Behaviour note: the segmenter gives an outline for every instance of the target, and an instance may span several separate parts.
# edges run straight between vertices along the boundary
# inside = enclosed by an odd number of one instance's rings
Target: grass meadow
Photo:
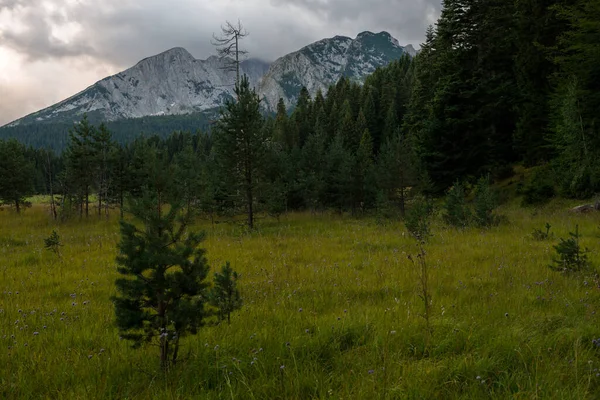
[[[566,211],[572,203],[555,201],[542,209],[526,209],[507,204],[499,210],[509,221],[488,230],[471,228],[461,231],[444,226],[437,217],[433,223],[433,237],[425,247],[430,275],[433,333],[428,346],[417,272],[407,257],[419,250],[400,222],[377,223],[376,219],[323,214],[288,214],[279,220],[260,219],[257,231],[248,235],[235,225],[200,223],[195,227],[208,233],[204,245],[213,272],[228,259],[241,276],[240,289],[246,305],[232,316],[232,323],[203,328],[198,335],[183,339],[180,363],[166,375],[160,372],[157,348],[131,349],[114,328],[114,310],[110,300],[117,275],[114,261],[119,237],[117,212],[108,221],[95,217],[55,224],[44,205],[38,204],[19,215],[9,210],[0,211],[0,399],[25,399],[401,399],[508,398],[519,399],[592,399],[600,397],[600,349],[593,341],[600,337],[600,283],[591,273],[567,276],[548,269],[558,240],[579,224],[583,245],[589,248],[592,264],[600,266],[600,214],[577,215]],[[55,228],[62,239],[61,258],[44,249],[44,240]],[[549,222],[556,239],[536,242],[530,235],[534,228],[541,229]]]

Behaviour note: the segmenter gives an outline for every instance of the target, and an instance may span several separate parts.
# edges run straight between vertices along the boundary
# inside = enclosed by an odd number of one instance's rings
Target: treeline
[[[194,132],[198,130],[207,131],[218,115],[218,110],[207,110],[209,111],[178,115],[156,116],[149,116],[138,118],[132,118],[115,121],[105,122],[106,127],[111,131],[116,142],[123,145],[131,142],[140,136],[158,136],[164,139],[174,132]],[[69,131],[73,124],[66,122],[56,122],[52,123],[41,123],[20,125],[0,128],[0,140],[16,139],[27,146],[37,149],[50,149],[57,153],[61,153],[67,146],[69,141]],[[98,124],[103,121],[87,116],[91,123]]]
[[[261,115],[258,97],[244,78],[237,89],[237,100],[228,102],[211,133],[175,133],[168,137],[141,137],[124,145],[115,142],[106,125],[94,126],[85,118],[71,128],[65,151],[59,155],[47,150],[27,148],[13,140],[0,142],[0,147],[19,147],[23,157],[7,166],[7,170],[28,169],[28,182],[18,196],[0,194],[5,201],[13,204],[22,203],[25,195],[32,192],[55,195],[51,206],[55,216],[106,214],[115,206],[122,206],[127,195],[137,196],[148,186],[160,190],[164,197],[184,199],[186,204],[211,217],[236,215],[242,212],[248,212],[251,226],[254,212],[262,211],[277,215],[289,210],[309,209],[316,210],[332,209],[360,213],[391,202],[402,209],[407,188],[415,187],[421,172],[413,147],[401,134],[400,125],[409,96],[413,69],[411,60],[408,56],[371,75],[364,87],[343,78],[324,95],[320,92],[312,100],[306,89],[302,90],[293,112],[289,114],[281,101],[274,119]]]
[[[303,88],[291,114],[280,100],[275,117],[261,115],[258,97],[244,78],[236,87],[236,99],[229,101],[209,133],[176,133],[167,138],[142,136],[127,144],[115,144],[107,126],[94,127],[85,120],[73,127],[64,153],[58,156],[46,150],[21,149],[27,160],[33,161],[30,186],[38,193],[58,193],[57,201],[62,214],[90,215],[90,194],[95,194],[94,212],[105,213],[114,205],[122,205],[125,196],[138,194],[145,185],[157,186],[164,195],[184,198],[187,205],[212,216],[247,213],[249,227],[257,210],[277,215],[290,210],[336,210],[355,214],[374,211],[403,214],[407,200],[417,193],[438,196],[457,183],[474,183],[483,176],[498,178],[509,176],[515,163],[539,167],[524,192],[531,203],[556,194],[573,197],[587,197],[600,190],[600,141],[595,120],[600,100],[600,66],[597,47],[600,42],[600,1],[517,0],[510,2],[471,0],[444,0],[441,17],[435,27],[430,27],[420,53],[413,59],[407,56],[375,72],[362,86],[342,78],[325,93],[318,92],[313,98]],[[15,203],[14,195],[0,194],[4,200]],[[18,177],[5,167],[3,174]],[[2,146],[17,146],[14,142],[2,142]],[[27,164],[22,159],[14,165]]]
[[[533,180],[531,191],[551,195],[556,188],[564,196],[587,197],[600,190],[598,157],[600,150],[596,121],[599,102],[600,68],[597,49],[600,42],[600,2],[596,0],[520,0],[511,1],[446,0],[436,27],[427,30],[427,38],[415,63],[416,76],[407,115],[403,122],[404,132],[414,137],[418,145],[418,151],[437,193],[441,193],[458,179],[471,181],[479,175],[489,172],[500,176],[510,172],[509,165],[521,161],[527,166],[543,165]]]

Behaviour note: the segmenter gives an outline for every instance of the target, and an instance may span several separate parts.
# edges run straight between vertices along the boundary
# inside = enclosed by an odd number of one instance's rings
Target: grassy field
[[[334,399],[535,398],[597,399],[600,392],[600,349],[592,341],[600,337],[600,288],[593,274],[566,276],[548,269],[555,244],[579,223],[583,244],[591,249],[590,260],[600,267],[600,216],[576,215],[565,211],[570,204],[557,202],[540,210],[506,206],[501,210],[509,222],[485,232],[474,228],[458,231],[434,221],[434,236],[426,247],[431,286],[433,335],[427,349],[417,272],[406,256],[418,250],[400,222],[378,225],[375,220],[326,215],[292,214],[276,220],[260,220],[258,232],[246,234],[232,225],[198,226],[207,232],[206,248],[213,272],[227,259],[242,276],[240,287],[246,305],[232,317],[232,323],[208,328],[184,340],[181,363],[166,376],[160,373],[157,348],[131,349],[114,328],[114,310],[109,298],[114,292],[116,243],[119,239],[117,218],[107,221],[94,218],[55,225],[43,204],[17,215],[9,210],[0,211],[0,399],[183,399],[194,398],[279,399],[330,398]],[[63,240],[62,259],[44,249],[44,240],[55,228]],[[556,240],[538,242],[529,237],[534,228],[541,228],[550,221]]]

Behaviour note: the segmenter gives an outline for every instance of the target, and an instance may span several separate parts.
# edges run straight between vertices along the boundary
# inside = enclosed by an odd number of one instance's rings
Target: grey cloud
[[[344,0],[271,0],[274,5],[292,4],[305,9],[316,14],[325,15],[329,24],[347,30],[357,29],[362,30],[387,30],[403,44],[419,44],[424,38],[424,33],[428,25],[432,23],[431,16],[438,16],[441,9],[441,0],[435,0]]]
[[[68,11],[64,14],[44,15],[42,8],[33,6],[39,2],[31,0],[18,0],[18,6],[28,8],[21,22],[29,27],[26,33],[15,34],[9,31],[1,32],[4,43],[32,58],[57,57],[84,55],[94,56],[123,67],[128,66],[140,59],[176,46],[185,47],[197,57],[205,58],[214,53],[210,40],[213,32],[218,33],[220,24],[226,20],[234,21],[240,18],[251,34],[243,43],[253,56],[271,60],[319,39],[340,34],[354,36],[362,30],[387,30],[403,44],[418,44],[424,36],[428,13],[439,12],[440,0],[273,0],[254,1],[242,0],[215,3],[211,1],[183,0],[166,2],[162,0],[128,1],[104,0],[104,5],[95,2],[85,1],[61,5]],[[69,22],[78,22],[84,30],[72,43],[66,44],[53,40],[50,35],[51,24],[60,25]],[[306,27],[295,13],[299,8],[318,26]],[[14,6],[17,0],[0,0],[2,5]],[[59,5],[63,0],[53,0]]]
[[[93,49],[80,39],[70,43],[64,43],[53,38],[51,21],[58,25],[62,23],[68,22],[66,18],[55,12],[51,14],[45,14],[42,8],[33,6],[28,6],[27,2],[20,1],[19,6],[21,7],[19,22],[26,27],[25,32],[14,32],[8,29],[0,29],[0,35],[2,38],[2,45],[10,47],[25,55],[31,60],[35,60],[47,58],[59,58],[68,56],[91,55],[94,53]]]

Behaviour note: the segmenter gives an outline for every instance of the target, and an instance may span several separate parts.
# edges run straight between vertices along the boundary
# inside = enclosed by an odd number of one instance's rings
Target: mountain
[[[111,121],[153,116],[177,115],[208,111],[213,111],[234,95],[235,72],[226,70],[227,59],[212,56],[205,60],[197,60],[185,49],[178,47],[142,60],[129,69],[101,80],[88,88],[63,101],[8,124],[7,127],[21,127],[32,124],[49,123],[57,124],[78,121],[85,112],[92,122]],[[343,76],[355,81],[361,82],[378,67],[386,65],[406,53],[412,56],[416,53],[412,46],[402,47],[388,32],[362,32],[354,39],[342,36],[321,40],[280,58],[271,64],[257,59],[249,59],[242,62],[241,73],[245,73],[261,98],[266,111],[273,111],[280,97],[284,99],[287,106],[293,106],[302,86],[306,86],[312,96],[320,89],[324,91]]]
[[[213,109],[223,104],[225,99],[233,95],[233,84],[235,80],[235,72],[226,70],[226,60],[212,55],[206,60],[197,60],[184,48],[174,48],[157,55],[142,60],[132,67],[115,75],[105,78],[77,94],[61,102],[11,123],[9,126],[45,122],[70,122],[80,119],[85,111],[92,121],[111,121],[148,116],[185,114]],[[258,59],[248,59],[241,64],[241,72],[247,74],[251,83],[256,86],[259,80],[267,71],[269,64]]]
[[[411,45],[403,47],[387,32],[374,33],[366,31],[359,34],[356,39],[340,36],[321,40],[280,58],[273,63],[259,84],[258,91],[267,109],[271,111],[275,110],[279,98],[283,98],[287,108],[295,104],[300,91],[304,85],[313,97],[319,89],[325,93],[329,86],[338,81],[342,76],[354,81],[361,82],[378,67],[384,66],[399,58],[405,53],[413,56],[417,53]]]

